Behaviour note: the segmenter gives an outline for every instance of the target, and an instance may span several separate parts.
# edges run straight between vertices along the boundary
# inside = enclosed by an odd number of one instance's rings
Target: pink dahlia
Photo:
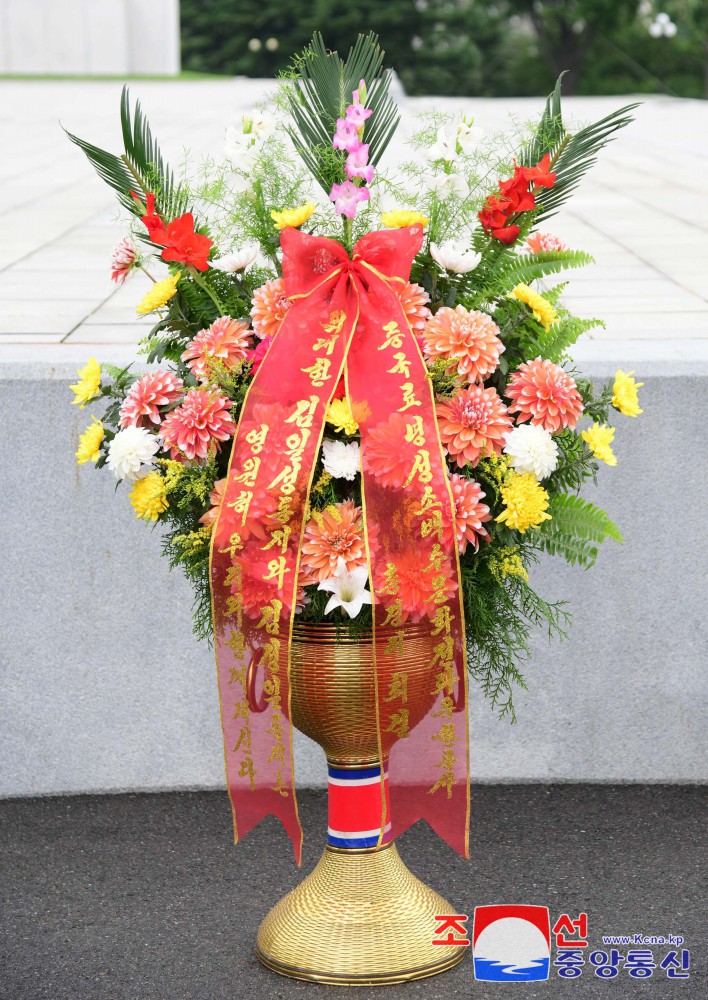
[[[567,245],[558,237],[549,233],[536,233],[527,237],[526,248],[532,252],[537,254],[564,251],[568,249]]]
[[[468,463],[475,466],[481,458],[494,452],[501,455],[506,435],[512,428],[512,422],[503,403],[494,389],[474,384],[466,389],[461,389],[453,399],[438,402],[436,409],[441,439],[450,458],[461,468]]]
[[[228,399],[206,389],[194,389],[188,391],[181,405],[169,412],[162,424],[160,435],[165,446],[169,448],[172,457],[177,460],[185,458],[190,461],[205,460],[214,454],[219,448],[218,442],[228,441],[235,433],[236,427],[229,411],[232,404]]]
[[[260,340],[257,344],[254,350],[247,352],[252,365],[251,371],[254,376],[262,364],[272,342],[273,337],[267,337]]]
[[[223,316],[214,321],[208,328],[200,331],[182,354],[182,360],[187,362],[194,375],[202,382],[207,382],[212,371],[214,362],[220,362],[228,369],[232,369],[248,357],[251,344],[251,332],[246,321],[233,319],[229,316]]]
[[[308,576],[313,576],[320,582],[333,576],[337,568],[337,561],[340,556],[344,559],[347,571],[363,565],[366,561],[361,508],[354,505],[352,501],[348,500],[341,503],[335,504],[313,514],[305,529],[302,548],[303,571]]]
[[[121,427],[136,426],[146,426],[160,423],[161,417],[158,408],[170,405],[182,397],[184,390],[184,382],[169,371],[159,370],[144,375],[131,386],[119,411]]]
[[[111,260],[111,279],[117,284],[122,286],[129,274],[138,263],[138,255],[136,247],[132,239],[127,237],[119,242],[114,249]]]
[[[431,315],[428,305],[430,301],[428,293],[419,285],[412,283],[407,283],[402,286],[393,286],[398,296],[407,320],[414,333],[419,333],[424,329]]]
[[[283,278],[276,278],[268,281],[254,292],[251,313],[252,323],[254,331],[259,338],[272,337],[276,334],[291,304],[285,295],[285,287]]]
[[[500,355],[506,349],[499,337],[499,328],[485,312],[469,311],[459,304],[454,308],[442,307],[428,322],[423,332],[424,354],[432,360],[442,357],[457,365],[457,371],[471,382],[477,382],[494,372],[498,365]]]
[[[582,399],[574,381],[561,367],[547,359],[543,360],[539,357],[534,360],[521,364],[510,380],[505,394],[513,401],[508,413],[517,413],[517,424],[528,420],[553,434],[565,428],[575,429],[583,410]]]
[[[455,521],[457,542],[460,553],[464,553],[469,543],[473,544],[477,552],[480,538],[488,542],[489,536],[483,525],[492,519],[489,507],[483,502],[485,495],[478,483],[458,474],[451,474],[450,479],[451,489],[455,506]]]

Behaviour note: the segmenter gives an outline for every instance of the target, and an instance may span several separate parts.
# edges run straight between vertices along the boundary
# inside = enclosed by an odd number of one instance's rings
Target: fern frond
[[[560,494],[552,499],[549,508],[552,520],[544,522],[535,534],[535,540],[540,548],[552,555],[561,555],[572,565],[579,564],[588,569],[596,560],[600,544],[607,538],[622,543],[622,536],[618,528],[605,512],[590,502],[574,495]]]
[[[566,268],[575,268],[585,266],[594,262],[594,258],[590,254],[580,251],[567,250],[535,254],[520,255],[509,259],[504,266],[496,268],[494,272],[494,282],[479,290],[477,294],[482,298],[497,297],[520,283],[527,283],[561,271]]]
[[[599,327],[605,328],[605,324],[602,320],[594,318],[583,318],[568,316],[551,326],[547,332],[541,333],[537,339],[537,346],[534,348],[542,358],[558,363],[563,359],[569,347],[576,343],[581,335],[591,329]]]

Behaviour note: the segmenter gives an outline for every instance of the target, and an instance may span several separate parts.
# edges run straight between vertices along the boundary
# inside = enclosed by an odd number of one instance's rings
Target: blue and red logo
[[[509,982],[513,981],[528,982],[548,979],[550,962],[550,928],[549,911],[547,907],[528,905],[491,905],[476,907],[474,913],[473,938],[474,975],[477,981]]]

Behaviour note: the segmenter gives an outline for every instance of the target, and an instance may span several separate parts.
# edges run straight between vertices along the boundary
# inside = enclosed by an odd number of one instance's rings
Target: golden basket
[[[332,984],[369,985],[400,982],[431,976],[456,964],[465,956],[465,946],[433,946],[437,915],[456,912],[446,900],[415,877],[403,863],[392,841],[379,847],[344,849],[328,845],[313,872],[270,911],[259,928],[256,953],[263,964],[286,976]],[[374,661],[370,631],[352,639],[332,625],[298,624],[294,626],[291,656],[291,704],[293,724],[322,746],[331,767],[360,769],[370,765],[385,766],[395,735],[382,732],[380,750],[376,722]],[[385,653],[391,630],[377,629],[376,655],[379,683],[386,683],[393,671],[405,666],[408,677],[408,700],[411,728],[430,708],[431,635],[417,625],[406,626],[403,659]]]

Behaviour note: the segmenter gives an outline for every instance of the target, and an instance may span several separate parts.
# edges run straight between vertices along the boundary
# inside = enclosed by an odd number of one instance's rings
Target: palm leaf
[[[119,156],[97,147],[65,130],[68,138],[83,151],[102,179],[115,190],[122,205],[138,216],[141,211],[131,196],[131,189],[144,199],[148,192],[155,193],[158,210],[167,219],[183,213],[186,209],[186,194],[180,186],[175,184],[172,172],[165,162],[141,109],[140,102],[136,102],[134,113],[131,117],[128,89],[124,86],[121,96],[120,112],[122,133],[125,151]]]
[[[390,71],[382,72],[384,54],[375,34],[360,35],[344,63],[337,53],[328,51],[320,34],[316,33],[299,60],[299,72],[287,94],[293,123],[289,131],[294,144],[308,168],[328,194],[333,180],[332,167],[341,171],[341,158],[324,155],[332,150],[332,141],[338,118],[343,117],[352,94],[362,78],[366,81],[367,91],[366,105],[373,111],[366,124],[365,138],[369,145],[369,162],[375,165],[381,158],[398,124],[399,116],[395,102],[389,97]]]
[[[552,93],[548,97],[543,114],[531,140],[523,148],[519,157],[520,164],[528,166],[535,165],[546,153],[550,154],[556,177],[555,186],[541,195],[537,202],[540,210],[536,216],[535,222],[551,217],[577,187],[584,175],[596,161],[598,152],[613,138],[615,133],[633,121],[632,111],[638,107],[639,103],[626,105],[597,122],[586,126],[574,134],[568,133],[563,122],[561,103],[561,85],[564,74],[560,74]]]

